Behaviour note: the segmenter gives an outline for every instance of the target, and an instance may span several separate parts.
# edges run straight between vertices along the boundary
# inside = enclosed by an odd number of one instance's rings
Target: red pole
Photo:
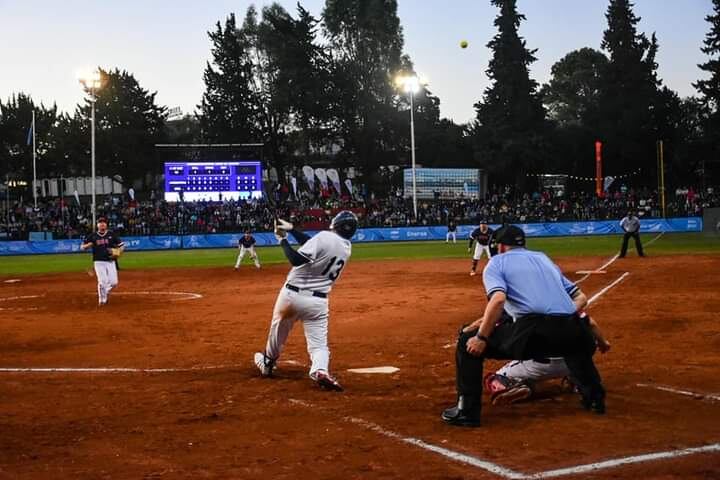
[[[603,198],[603,189],[602,166],[602,142],[596,140],[595,144],[596,174],[596,193],[599,198]]]

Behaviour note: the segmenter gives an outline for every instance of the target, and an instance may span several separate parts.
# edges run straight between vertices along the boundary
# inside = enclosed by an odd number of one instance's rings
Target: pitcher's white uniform
[[[339,278],[351,254],[351,242],[331,231],[324,231],[317,234],[300,247],[297,252],[307,258],[309,262],[291,269],[276,301],[266,347],[265,354],[274,361],[278,359],[294,323],[298,320],[302,322],[306,339],[307,348],[311,361],[310,375],[313,379],[318,371],[329,372],[329,364],[330,354],[327,341],[328,329],[328,297],[333,285]]]

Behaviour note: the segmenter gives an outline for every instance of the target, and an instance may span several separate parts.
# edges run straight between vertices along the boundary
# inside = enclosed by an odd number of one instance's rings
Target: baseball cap
[[[524,231],[520,228],[516,226],[512,225],[508,225],[498,230],[495,237],[497,242],[504,245],[513,246],[518,246],[522,247],[525,246],[525,235]]]
[[[107,223],[107,219],[106,218],[101,216],[97,219],[97,223]]]
[[[485,224],[486,225],[488,224],[487,220],[483,219],[481,219],[479,223],[481,225]]]

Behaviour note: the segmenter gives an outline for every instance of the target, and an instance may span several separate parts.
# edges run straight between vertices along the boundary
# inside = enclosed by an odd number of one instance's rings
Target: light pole
[[[96,178],[95,167],[96,163],[95,158],[95,117],[96,91],[101,85],[101,77],[99,71],[96,69],[89,72],[79,75],[78,79],[83,86],[85,90],[89,93],[91,105],[91,157],[92,205],[92,225],[93,231],[96,227]]]
[[[415,75],[409,75],[407,76],[401,76],[397,77],[396,82],[409,96],[410,102],[410,122],[411,144],[412,187],[413,209],[415,221],[417,218],[417,199],[416,176],[415,138],[414,127],[414,95],[427,83]]]

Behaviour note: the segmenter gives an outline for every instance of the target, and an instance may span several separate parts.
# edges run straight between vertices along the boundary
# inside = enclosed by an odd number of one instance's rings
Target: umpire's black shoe
[[[581,405],[587,410],[600,415],[604,415],[606,412],[606,408],[604,398],[588,399],[590,398],[583,397],[581,401]]]
[[[460,396],[458,404],[443,411],[441,418],[447,423],[454,426],[475,427],[480,427],[480,400],[466,396]]]

